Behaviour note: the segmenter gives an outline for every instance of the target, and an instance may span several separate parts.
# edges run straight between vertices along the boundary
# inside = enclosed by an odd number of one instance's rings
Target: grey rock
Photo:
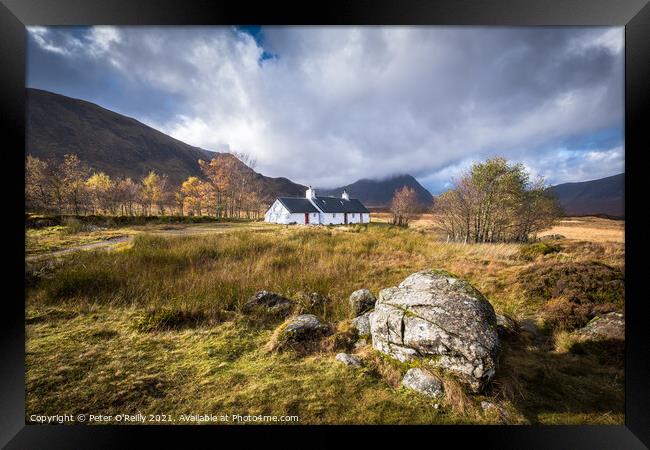
[[[625,340],[625,322],[623,313],[611,312],[594,318],[584,327],[575,332],[577,334],[588,339],[597,340],[609,339],[616,340]]]
[[[320,322],[320,320],[315,316],[311,314],[304,314],[296,317],[289,322],[282,332],[282,341],[300,342],[317,339],[329,333],[330,330],[328,326]]]
[[[376,300],[375,296],[367,289],[361,289],[356,291],[351,294],[349,299],[350,305],[356,317],[363,313],[373,308],[375,304]]]
[[[245,302],[242,309],[245,313],[250,313],[255,311],[262,312],[272,315],[285,316],[289,314],[293,308],[295,304],[292,300],[273,292],[263,290],[256,293]]]
[[[501,416],[507,416],[507,411],[503,408],[491,402],[487,401],[482,401],[481,403],[481,407],[485,413],[496,413]]]
[[[418,358],[426,358],[429,363],[455,373],[458,379],[475,392],[479,392],[494,376],[500,347],[494,310],[482,294],[465,281],[449,275],[443,271],[426,270],[412,274],[398,286],[381,290],[374,309],[369,318],[373,347],[403,362]]]
[[[360,359],[356,356],[347,354],[348,353],[340,353],[336,355],[335,359],[340,362],[348,366],[355,367],[362,367],[362,363]]]
[[[402,381],[402,385],[407,388],[413,390],[429,397],[439,397],[443,392],[443,386],[441,381],[436,377],[420,368],[412,368],[407,371]]]
[[[372,312],[367,312],[357,317],[352,320],[352,326],[356,329],[359,336],[370,336],[370,324],[369,317]]]
[[[499,314],[496,314],[497,327],[497,331],[500,337],[503,337],[515,335],[518,331],[518,326],[516,322],[511,318],[507,316]]]

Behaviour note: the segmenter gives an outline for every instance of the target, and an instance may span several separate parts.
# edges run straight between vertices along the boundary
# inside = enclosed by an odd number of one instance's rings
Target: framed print
[[[9,285],[3,331],[2,443],[9,448],[116,447],[140,436],[166,442],[254,435],[286,440],[286,434],[345,432],[365,439],[387,435],[445,438],[500,448],[646,448],[649,442],[647,341],[643,297],[643,237],[640,198],[650,73],[650,8],[645,1],[449,2],[330,2],[317,6],[159,1],[2,1],[2,104],[7,144],[7,220]]]

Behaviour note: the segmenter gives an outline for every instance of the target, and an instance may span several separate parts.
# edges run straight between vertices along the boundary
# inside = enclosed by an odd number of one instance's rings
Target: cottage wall
[[[304,224],[305,220],[304,213],[290,213],[282,203],[278,200],[276,200],[265,214],[265,221],[267,222],[283,224]],[[319,224],[319,213],[309,213],[310,215],[309,220],[311,224]]]
[[[305,224],[305,213],[290,213],[288,209],[277,199],[265,214],[265,221],[268,222],[283,224]],[[325,224],[340,225],[345,223],[344,213],[309,213],[309,224],[314,225]],[[366,213],[347,213],[347,224],[366,223],[370,223],[370,214]]]

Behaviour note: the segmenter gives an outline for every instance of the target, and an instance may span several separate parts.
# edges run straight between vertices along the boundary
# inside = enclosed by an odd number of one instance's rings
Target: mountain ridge
[[[128,177],[138,179],[144,176],[151,170],[167,175],[172,185],[179,185],[190,176],[203,176],[197,160],[233,156],[231,154],[210,151],[184,143],[135,119],[118,113],[86,100],[77,99],[39,89],[27,88],[26,154],[45,159],[62,160],[65,154],[74,153],[93,170],[104,172],[111,176]],[[264,191],[270,196],[293,195],[303,195],[306,187],[283,177],[267,177],[249,168],[255,173],[256,179],[262,183]]]
[[[625,172],[619,174],[603,178],[579,182],[563,183],[549,188],[556,196],[566,215],[571,216],[599,215],[616,218],[625,218],[625,210],[624,193],[625,187]]]
[[[416,178],[408,174],[401,174],[379,179],[374,179],[364,178],[347,185],[332,189],[321,189],[316,190],[323,195],[340,196],[345,189],[351,197],[361,200],[367,207],[385,207],[389,205],[396,190],[406,186],[415,190],[417,199],[421,206],[426,208],[432,206],[433,202],[433,195],[419,183]]]

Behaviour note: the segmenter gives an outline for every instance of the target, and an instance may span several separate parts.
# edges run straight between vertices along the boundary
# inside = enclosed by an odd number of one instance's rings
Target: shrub
[[[625,294],[624,285],[624,276],[621,271],[597,262],[571,262],[560,264],[548,264],[532,267],[523,272],[519,280],[519,284],[531,301],[542,303],[542,315],[547,326],[554,329],[569,329],[585,325],[592,318],[598,314],[623,308]]]
[[[63,232],[66,234],[76,234],[80,232],[85,231],[85,227],[81,221],[74,217],[66,217],[63,221],[63,227],[64,225]]]
[[[559,246],[550,244],[545,242],[537,242],[539,243],[530,244],[522,246],[520,250],[520,254],[522,258],[531,261],[535,259],[536,257],[558,252],[562,249]]]

